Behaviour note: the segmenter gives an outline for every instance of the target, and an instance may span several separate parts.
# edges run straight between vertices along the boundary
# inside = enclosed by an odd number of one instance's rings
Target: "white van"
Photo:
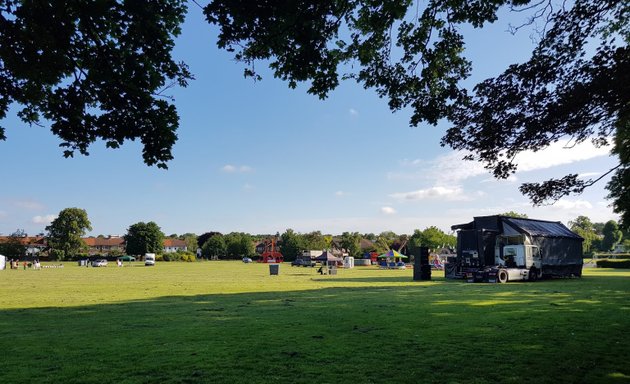
[[[155,264],[155,257],[156,257],[155,253],[146,253],[144,258],[145,260],[145,266],[154,266]]]

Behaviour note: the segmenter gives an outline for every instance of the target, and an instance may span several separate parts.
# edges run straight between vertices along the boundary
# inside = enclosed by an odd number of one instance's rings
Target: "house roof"
[[[86,238],[83,238],[84,242],[90,247],[107,246],[121,246],[125,244],[124,238],[120,237],[112,237],[108,238],[100,237],[90,237]]]
[[[184,241],[179,239],[175,239],[169,238],[168,239],[164,239],[163,244],[164,247],[187,247],[187,243]]]
[[[17,237],[18,241],[23,245],[29,245],[33,246],[37,245],[40,246],[44,246],[47,244],[46,239],[45,237],[39,236],[27,236],[25,237]],[[11,236],[0,236],[0,243],[5,243],[10,241],[15,238]]]

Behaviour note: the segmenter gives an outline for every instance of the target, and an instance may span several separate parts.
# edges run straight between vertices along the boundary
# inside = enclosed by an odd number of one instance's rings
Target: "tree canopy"
[[[261,78],[254,68],[257,61],[267,62],[276,77],[288,82],[290,88],[307,81],[309,93],[324,98],[345,79],[352,79],[386,99],[392,111],[411,110],[410,125],[449,123],[441,144],[462,151],[463,158],[481,162],[496,178],[507,178],[518,169],[518,154],[527,151],[539,151],[560,140],[569,140],[570,146],[591,140],[597,146],[610,145],[620,164],[594,180],[584,180],[577,174],[522,184],[520,190],[535,204],[543,204],[583,190],[608,174],[614,174],[607,186],[614,210],[621,215],[624,226],[630,224],[630,161],[628,150],[630,105],[629,2],[621,0],[578,0],[556,4],[553,0],[429,0],[421,3],[408,0],[321,0],[269,1],[213,0],[202,9],[209,23],[219,26],[218,46],[234,53],[235,59],[245,64],[245,76]],[[93,3],[59,0],[45,2],[4,0],[0,9],[0,119],[5,117],[12,103],[21,106],[18,116],[27,123],[51,122],[51,131],[61,138],[65,156],[88,153],[89,145],[103,139],[108,147],[117,148],[127,140],[141,139],[145,164],[167,168],[179,121],[174,105],[164,92],[171,85],[185,86],[192,77],[185,64],[174,62],[171,53],[186,12],[185,0],[158,0],[142,3],[123,0]],[[537,35],[537,43],[527,61],[510,65],[503,73],[470,87],[466,81],[472,75],[472,63],[466,56],[466,30],[481,28],[496,21],[505,9],[516,11],[525,18],[513,31],[531,27]],[[0,139],[4,139],[4,129],[0,128]]]
[[[87,155],[89,146],[98,139],[105,141],[107,147],[117,148],[127,140],[139,139],[143,145],[143,159],[146,164],[166,168],[166,162],[172,159],[171,149],[177,138],[176,133],[179,121],[175,107],[164,92],[173,85],[185,86],[191,76],[185,64],[175,62],[171,56],[175,38],[179,33],[186,11],[185,0],[155,0],[148,2],[122,1],[89,2],[65,0],[39,1],[0,0],[0,119],[5,117],[11,104],[15,103],[23,108],[17,114],[25,123],[38,124],[44,119],[49,122],[51,131],[62,140],[61,146],[66,157],[73,156],[75,151]],[[0,139],[5,139],[4,128],[0,127]]]
[[[492,1],[430,0],[422,10],[416,2],[405,0],[360,1],[356,0],[246,2],[241,0],[214,0],[204,8],[208,21],[220,27],[218,46],[235,53],[235,59],[244,63],[246,76],[260,77],[254,66],[255,61],[267,61],[275,76],[287,81],[291,88],[302,82],[310,82],[308,92],[324,98],[344,79],[353,79],[387,99],[392,110],[411,109],[410,125],[415,126],[422,122],[435,124],[444,119],[451,124],[441,143],[463,152],[465,159],[479,161],[498,178],[507,178],[518,169],[516,155],[525,151],[539,151],[558,141],[569,139],[572,146],[590,140],[597,146],[610,145],[614,139],[625,143],[628,136],[630,59],[627,45],[630,40],[628,2],[617,0],[577,0],[556,5],[553,1],[497,0]],[[527,62],[510,65],[501,75],[483,81],[470,89],[464,85],[472,70],[471,62],[464,56],[466,45],[465,27],[479,28],[496,21],[502,8],[509,8],[529,17],[513,31],[536,24],[542,26],[537,44]],[[572,193],[579,193],[598,180],[582,180],[576,173],[538,183],[525,183],[519,188],[535,205],[553,201]],[[622,214],[630,212],[627,146],[617,145],[613,151],[619,157],[620,165],[603,173],[616,173],[608,186],[615,211]]]
[[[225,256],[227,252],[227,248],[226,243],[223,236],[219,234],[208,238],[202,246],[201,248],[202,252],[202,256],[208,258],[215,258],[217,259]]]
[[[362,236],[357,232],[343,232],[341,236],[340,243],[341,248],[345,249],[349,256],[355,257],[359,257],[361,254],[361,249],[360,245]]]
[[[130,226],[127,231],[127,233],[124,237],[126,245],[126,253],[133,255],[143,255],[146,253],[157,253],[163,251],[163,241],[165,236],[158,225],[154,222],[140,222]]]
[[[619,230],[618,226],[616,222],[612,220],[606,222],[603,228],[602,232],[603,236],[602,240],[601,245],[602,250],[607,251],[612,251],[616,245],[622,241],[623,237],[623,231]]]
[[[56,218],[46,227],[48,246],[53,250],[52,254],[56,255],[61,259],[65,259],[76,255],[80,250],[86,246],[82,238],[88,230],[92,230],[91,224],[88,218],[87,212],[83,209],[77,208],[67,208],[62,210]]]
[[[434,226],[430,226],[421,231],[416,229],[409,240],[409,248],[414,250],[420,247],[426,247],[433,251],[435,251],[441,247],[454,247],[456,243],[456,237],[452,235],[448,235],[440,229]]]
[[[254,249],[252,236],[246,233],[237,232],[233,232],[228,234],[223,237],[225,242],[226,248],[226,257],[234,259],[239,259],[245,257],[252,256],[254,253]]]

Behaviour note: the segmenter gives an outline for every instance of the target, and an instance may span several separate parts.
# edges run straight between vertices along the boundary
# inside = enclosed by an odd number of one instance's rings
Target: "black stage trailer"
[[[510,217],[496,215],[490,216],[474,217],[474,221],[464,224],[454,225],[450,228],[457,231],[457,256],[450,258],[445,268],[445,277],[450,278],[464,278],[480,280],[487,279],[489,275],[499,273],[501,269],[513,269],[521,274],[520,279],[534,280],[539,277],[560,277],[581,276],[583,263],[582,244],[583,238],[573,232],[560,222]],[[529,253],[529,263],[522,262],[516,265],[513,257],[518,247],[524,248],[524,253]]]

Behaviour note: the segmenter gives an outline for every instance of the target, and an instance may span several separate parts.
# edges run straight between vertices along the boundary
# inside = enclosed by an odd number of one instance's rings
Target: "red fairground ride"
[[[276,250],[276,241],[274,237],[265,241],[264,243],[265,249],[260,258],[258,262],[267,263],[279,263],[283,262],[283,256],[280,252]]]

